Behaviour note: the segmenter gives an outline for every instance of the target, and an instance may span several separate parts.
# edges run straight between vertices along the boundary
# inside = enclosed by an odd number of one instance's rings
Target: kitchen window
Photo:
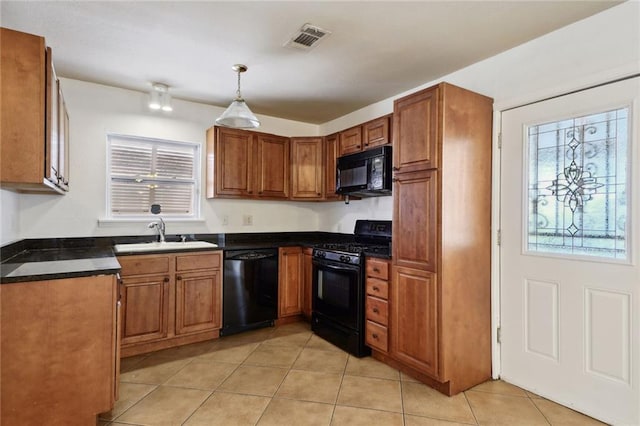
[[[184,219],[197,218],[199,214],[199,180],[200,144],[111,134],[108,138],[108,187],[107,214],[111,219],[139,218],[151,216],[151,204],[160,204],[163,217],[172,217]]]

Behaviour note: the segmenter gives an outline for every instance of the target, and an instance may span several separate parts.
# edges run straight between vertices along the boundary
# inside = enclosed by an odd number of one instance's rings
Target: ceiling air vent
[[[299,48],[297,49],[309,50],[320,42],[324,38],[325,38],[331,34],[331,32],[307,23],[302,26],[284,45],[286,47]]]

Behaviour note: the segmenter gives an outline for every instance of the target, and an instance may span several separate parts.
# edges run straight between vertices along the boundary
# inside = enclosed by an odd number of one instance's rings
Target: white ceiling
[[[148,92],[152,81],[169,84],[173,97],[226,107],[235,95],[236,77],[230,66],[243,62],[250,68],[242,77],[242,93],[251,109],[256,113],[313,123],[322,123],[412,88],[613,6],[617,1],[398,1],[352,2],[316,1],[273,2],[269,1],[185,2],[175,1],[75,2],[1,1],[0,22],[2,26],[44,36],[53,50],[55,68],[60,76]],[[332,35],[308,52],[282,46],[300,26],[308,22],[330,31]]]

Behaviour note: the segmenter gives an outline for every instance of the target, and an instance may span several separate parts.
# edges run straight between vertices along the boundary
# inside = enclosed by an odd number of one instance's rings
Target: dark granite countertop
[[[86,247],[88,248],[71,248],[26,249],[0,264],[0,270],[1,284],[6,284],[20,282],[59,279],[108,274],[115,274],[120,271],[120,266],[111,248]]]
[[[4,284],[29,281],[35,281],[117,273],[120,267],[113,249],[114,244],[143,243],[152,241],[154,236],[116,236],[108,237],[26,239],[0,248],[0,283]],[[311,247],[316,244],[331,242],[351,242],[354,238],[352,234],[345,234],[322,232],[279,232],[275,233],[211,234],[195,234],[185,235],[186,239],[215,243],[218,247],[178,250],[182,252],[212,250],[245,250],[294,246]],[[159,253],[175,253],[175,251],[154,251],[118,253],[117,256],[136,255]],[[390,257],[379,253],[365,253],[366,256],[390,259]],[[167,235],[167,241],[180,241],[181,235]]]

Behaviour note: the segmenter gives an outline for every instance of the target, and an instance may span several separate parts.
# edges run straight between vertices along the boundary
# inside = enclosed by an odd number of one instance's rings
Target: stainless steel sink
[[[146,252],[155,251],[176,251],[194,249],[208,249],[217,247],[217,244],[215,244],[203,241],[188,241],[184,242],[157,242],[143,243],[121,244],[117,244],[113,247],[116,253]]]

